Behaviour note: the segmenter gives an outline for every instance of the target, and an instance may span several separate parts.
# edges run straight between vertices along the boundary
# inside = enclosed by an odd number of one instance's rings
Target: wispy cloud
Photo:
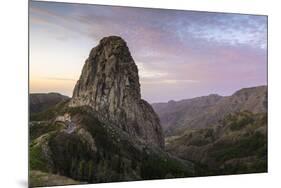
[[[35,43],[40,46],[42,42],[48,40],[52,41],[49,51],[45,49],[40,52],[42,56],[49,58],[47,63],[55,66],[59,63],[65,74],[54,78],[52,74],[46,79],[69,82],[79,78],[69,78],[69,75],[79,75],[81,67],[92,46],[93,48],[102,37],[110,35],[119,35],[126,40],[132,55],[138,66],[144,96],[152,101],[156,99],[151,95],[164,96],[160,98],[164,100],[171,98],[184,98],[192,95],[185,91],[190,89],[194,95],[201,95],[213,91],[213,87],[219,89],[215,90],[226,94],[240,87],[262,84],[266,83],[267,55],[267,18],[263,16],[216,13],[138,8],[71,4],[32,1],[30,12],[31,28],[32,36],[37,36]],[[62,53],[54,53],[58,45],[61,49],[68,48]],[[168,95],[165,89],[177,91]],[[43,72],[48,72],[46,66],[41,66]],[[78,51],[83,55],[75,56]],[[70,65],[76,65],[72,68],[70,73]],[[40,60],[33,63],[41,64]],[[186,89],[182,90],[179,86]]]
[[[171,79],[155,80],[150,81],[145,79],[141,80],[141,83],[144,84],[169,84],[167,85],[172,84],[189,84],[200,83],[200,81],[198,80],[181,80]]]

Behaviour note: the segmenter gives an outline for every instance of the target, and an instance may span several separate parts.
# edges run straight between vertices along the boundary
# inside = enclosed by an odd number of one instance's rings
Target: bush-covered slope
[[[95,113],[87,106],[73,108],[57,105],[57,107],[44,113],[40,113],[40,118],[45,121],[32,121],[30,124],[30,169],[52,174],[56,174],[68,177],[77,181],[92,183],[101,182],[124,181],[150,179],[168,178],[177,177],[186,177],[194,175],[194,167],[192,163],[173,157],[159,148],[149,146],[134,139],[125,132],[108,122],[102,123],[95,117]],[[34,180],[35,177],[30,177]]]
[[[36,113],[44,111],[53,106],[63,101],[65,101],[69,99],[69,97],[62,95],[58,93],[31,93],[30,95],[29,93],[30,109],[30,113]]]
[[[171,153],[183,159],[193,161],[197,164],[202,167],[198,175],[207,175],[230,174],[265,172],[267,171],[267,113],[254,114],[245,110],[244,112],[239,112],[226,116],[215,128],[195,129],[188,129],[181,135],[166,138],[166,149]]]

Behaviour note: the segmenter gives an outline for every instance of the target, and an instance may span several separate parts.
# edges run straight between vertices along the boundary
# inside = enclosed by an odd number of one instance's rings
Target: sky
[[[30,93],[58,92],[65,95],[72,96],[73,89],[91,49],[96,46],[103,37],[114,35],[120,36],[126,41],[132,56],[139,70],[142,98],[150,102],[166,102],[170,100],[179,100],[212,94],[229,95],[242,88],[263,85],[267,85],[267,17],[259,15],[248,15],[176,10],[109,6],[30,1],[30,65]]]

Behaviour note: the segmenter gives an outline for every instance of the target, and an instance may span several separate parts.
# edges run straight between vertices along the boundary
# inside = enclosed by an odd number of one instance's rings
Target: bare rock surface
[[[90,54],[85,63],[80,77],[75,86],[72,99],[71,98],[70,107],[86,106],[90,106],[93,110],[97,112],[98,116],[101,121],[107,121],[113,123],[131,136],[154,146],[164,147],[164,140],[159,118],[152,108],[145,100],[141,99],[139,78],[138,73],[138,69],[132,57],[125,41],[121,38],[117,36],[104,37],[97,46],[91,50]]]

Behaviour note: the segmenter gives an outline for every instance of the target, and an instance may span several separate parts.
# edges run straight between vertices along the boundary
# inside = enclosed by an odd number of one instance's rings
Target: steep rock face
[[[138,74],[138,69],[125,42],[122,38],[116,36],[104,37],[100,42],[99,45],[92,49],[88,58],[85,63],[79,80],[77,81],[70,104],[71,107],[84,106],[84,105],[92,107],[94,111],[96,111],[100,120],[103,121],[108,121],[113,123],[121,128],[131,136],[140,140],[148,144],[152,144],[156,146],[164,147],[164,141],[162,131],[158,117],[151,106],[145,101],[141,99],[140,90],[140,86]]]

